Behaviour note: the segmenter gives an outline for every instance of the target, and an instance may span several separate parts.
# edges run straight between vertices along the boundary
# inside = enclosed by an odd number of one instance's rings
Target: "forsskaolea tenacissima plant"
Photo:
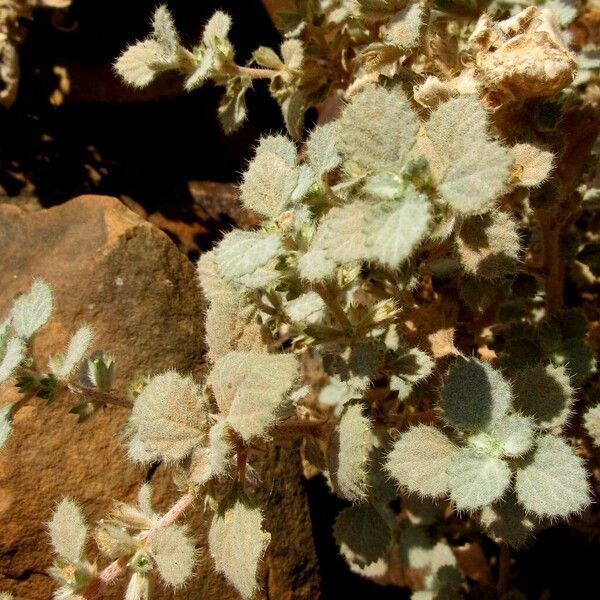
[[[324,474],[332,491],[349,503],[337,516],[333,534],[350,568],[366,577],[383,577],[397,561],[423,574],[413,588],[414,599],[459,597],[475,585],[459,568],[451,541],[488,535],[504,547],[523,547],[538,531],[560,520],[578,518],[591,503],[593,478],[586,467],[593,444],[600,445],[600,409],[594,353],[587,343],[589,304],[565,305],[563,290],[566,278],[581,296],[592,296],[600,274],[597,223],[600,172],[592,140],[577,137],[579,119],[598,103],[598,50],[578,47],[567,28],[579,12],[568,0],[549,0],[545,6],[510,0],[485,4],[392,0],[317,0],[297,2],[297,11],[280,16],[285,38],[279,52],[261,46],[245,66],[236,64],[228,15],[218,11],[206,25],[199,46],[184,48],[166,6],[155,11],[150,36],[126,49],[115,66],[127,83],[143,88],[166,70],[180,71],[187,91],[209,82],[226,88],[218,113],[226,131],[235,130],[246,117],[244,98],[254,79],[267,79],[290,134],[261,137],[240,185],[241,203],[263,219],[254,230],[233,230],[198,260],[197,273],[208,304],[206,323],[208,374],[203,382],[173,371],[150,375],[125,398],[113,392],[114,360],[95,350],[90,326],[77,330],[64,354],[50,359],[47,369],[35,365],[30,352],[37,331],[51,317],[53,293],[42,279],[17,300],[0,330],[0,382],[15,381],[22,399],[2,409],[1,440],[6,444],[16,411],[37,397],[50,401],[65,390],[77,399],[72,411],[85,420],[106,403],[130,408],[126,454],[132,462],[171,464],[182,496],[165,514],[154,510],[150,484],[141,485],[136,506],[120,503],[90,532],[77,502],[67,498],[58,505],[48,528],[57,557],[51,569],[61,599],[97,598],[118,577],[128,577],[126,600],[148,599],[155,572],[166,585],[181,587],[193,576],[197,555],[192,532],[183,523],[186,509],[205,503],[213,514],[207,541],[215,566],[247,600],[261,588],[260,565],[271,540],[261,507],[248,483],[262,480],[256,458],[266,445],[301,437],[305,465]],[[304,112],[312,106],[320,110],[319,125],[304,131]],[[94,537],[98,552],[92,555],[87,535]],[[498,582],[499,595],[508,591],[508,581]],[[574,144],[579,144],[576,164],[570,159]]]

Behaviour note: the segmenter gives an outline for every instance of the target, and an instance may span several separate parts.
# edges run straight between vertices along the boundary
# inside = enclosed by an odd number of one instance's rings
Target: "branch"
[[[108,565],[88,587],[82,595],[83,600],[94,600],[99,597],[112,582],[124,572],[130,559],[133,554],[129,554],[121,557]],[[192,504],[194,497],[193,493],[187,492],[181,496],[177,502],[170,508],[140,540],[140,542],[146,541],[156,530],[166,527],[174,523],[185,510]]]
[[[119,395],[109,392],[102,391],[95,388],[92,388],[75,383],[69,383],[68,388],[74,395],[103,404],[111,404],[127,408],[132,408],[133,402],[128,397]]]
[[[562,274],[560,257],[559,252],[559,246],[560,226],[554,214],[540,211],[538,211],[538,216],[540,221],[543,241],[543,257],[547,316],[551,317],[559,310],[562,304]]]

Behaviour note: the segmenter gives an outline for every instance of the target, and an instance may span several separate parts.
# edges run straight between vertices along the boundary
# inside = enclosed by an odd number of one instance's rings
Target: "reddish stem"
[[[106,567],[90,585],[82,596],[84,600],[93,600],[99,597],[110,584],[125,571],[131,555],[125,555],[114,561]],[[141,541],[148,539],[156,530],[173,524],[184,511],[192,504],[194,497],[192,493],[189,492],[182,495],[178,500],[156,523],[143,537]]]

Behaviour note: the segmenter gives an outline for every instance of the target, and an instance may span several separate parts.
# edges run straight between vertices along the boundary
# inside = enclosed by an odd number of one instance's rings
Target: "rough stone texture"
[[[37,335],[35,353],[39,368],[44,368],[48,355],[61,351],[76,328],[84,322],[92,324],[96,332],[95,348],[106,348],[116,359],[118,370],[117,390],[123,392],[131,377],[174,368],[199,375],[203,370],[203,302],[197,286],[194,269],[165,234],[134,214],[113,198],[86,195],[53,209],[27,212],[10,205],[0,205],[0,316],[6,313],[16,295],[28,288],[34,276],[44,277],[54,288],[57,304],[54,319]],[[13,591],[19,599],[50,599],[54,584],[45,573],[51,557],[44,524],[63,494],[79,500],[92,523],[106,513],[113,499],[134,499],[139,482],[148,474],[124,461],[122,434],[128,411],[112,405],[81,425],[67,412],[74,400],[65,396],[49,406],[38,400],[18,413],[12,437],[0,459],[0,591]],[[271,497],[266,523],[272,534],[274,551],[267,559],[266,597],[281,599],[318,598],[318,577],[306,499],[300,480],[297,452],[279,449],[264,459],[266,478],[277,471],[276,493]],[[188,587],[175,593],[158,586],[154,598],[234,599],[238,596],[220,576],[214,574],[206,546],[205,520],[200,499],[197,509],[189,514],[200,551],[198,575]],[[178,495],[166,470],[161,465],[152,476],[158,506],[167,507]],[[122,582],[103,597],[122,598]],[[1,403],[8,401],[11,391],[5,387],[0,394]]]

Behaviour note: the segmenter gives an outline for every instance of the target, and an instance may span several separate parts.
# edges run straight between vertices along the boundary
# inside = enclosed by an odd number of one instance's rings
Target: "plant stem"
[[[541,227],[543,244],[543,257],[547,316],[551,317],[559,310],[562,304],[562,279],[561,264],[559,252],[559,246],[560,226],[554,214],[540,211],[538,213]]]
[[[345,328],[353,328],[353,326],[338,300],[337,295],[329,286],[321,284],[315,286],[315,290],[321,297],[329,310],[335,318],[339,325]]]
[[[85,600],[93,600],[99,597],[109,585],[126,570],[127,565],[132,554],[121,556],[121,557],[108,565],[88,587],[81,597]],[[143,537],[140,541],[145,541],[157,530],[168,526],[174,523],[179,517],[193,502],[194,496],[190,491],[181,496],[178,500],[156,523]]]
[[[88,387],[75,383],[68,383],[68,389],[74,394],[102,404],[111,404],[127,408],[132,408],[133,402],[128,397],[115,394]]]
[[[283,437],[289,437],[297,435],[313,435],[318,438],[322,433],[325,427],[329,422],[329,418],[324,419],[316,420],[309,420],[291,419],[280,423],[275,426],[272,431],[273,435],[280,435]]]
[[[231,75],[235,75],[254,80],[255,79],[271,79],[280,73],[280,71],[271,69],[246,67],[240,66],[232,62],[221,62],[216,65],[216,71],[221,73]]]
[[[503,543],[500,547],[499,562],[499,569],[497,587],[498,598],[504,596],[508,591],[510,575],[510,554],[509,547]]]

